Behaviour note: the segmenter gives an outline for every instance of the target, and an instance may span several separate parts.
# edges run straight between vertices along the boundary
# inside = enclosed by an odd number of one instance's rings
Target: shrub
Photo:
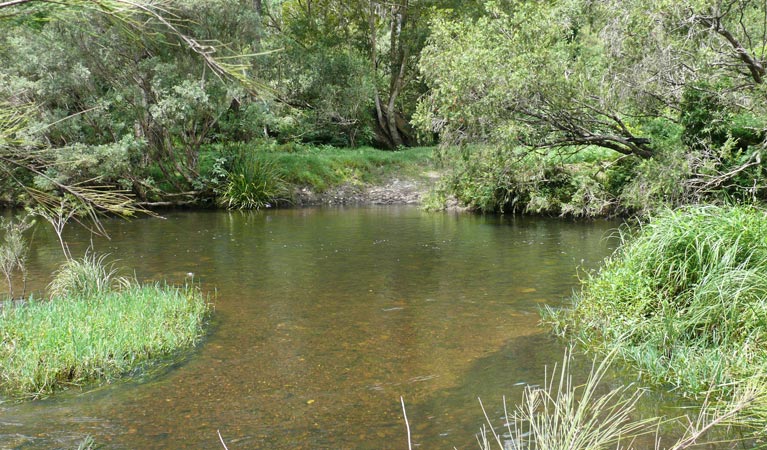
[[[617,208],[616,196],[609,190],[616,177],[612,175],[618,166],[603,163],[613,161],[601,155],[592,161],[590,151],[581,152],[581,159],[574,160],[565,154],[557,153],[541,154],[524,149],[485,148],[478,147],[447,155],[448,164],[452,166],[450,171],[442,180],[434,198],[454,197],[469,208],[485,212],[498,212],[548,214],[589,217],[612,214]]]
[[[28,245],[22,234],[33,225],[34,221],[27,216],[20,219],[15,219],[6,220],[0,216],[0,229],[3,233],[3,237],[0,243],[0,269],[7,283],[10,298],[14,299],[14,292],[13,281],[14,275],[17,271],[22,277],[23,289],[21,296],[23,297],[26,286],[27,273],[26,262],[28,254]]]

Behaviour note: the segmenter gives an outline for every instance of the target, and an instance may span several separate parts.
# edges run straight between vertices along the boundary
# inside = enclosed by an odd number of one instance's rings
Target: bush
[[[622,167],[614,164],[613,160],[601,154],[592,159],[592,152],[583,152],[578,160],[559,153],[541,154],[524,149],[510,149],[480,147],[463,150],[460,154],[448,153],[446,160],[453,168],[441,181],[436,198],[454,197],[469,208],[485,212],[498,212],[548,214],[581,217],[599,216],[614,213],[618,207],[616,197],[611,191],[611,186],[617,178],[613,174]]]

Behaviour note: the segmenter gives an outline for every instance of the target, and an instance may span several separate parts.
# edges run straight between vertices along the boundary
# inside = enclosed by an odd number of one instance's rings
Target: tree
[[[624,72],[606,55],[608,45],[599,39],[599,19],[587,2],[565,1],[548,3],[515,1],[505,8],[489,3],[489,15],[474,21],[438,19],[421,58],[420,69],[431,89],[415,119],[423,131],[440,133],[443,142],[458,143],[470,141],[511,143],[532,147],[600,146],[623,154],[649,158],[654,151],[647,138],[637,131],[636,125],[650,108],[657,115],[659,106],[652,102],[641,110],[634,99],[637,89],[627,89],[620,79]]]
[[[228,106],[233,92],[269,92],[251,73],[252,47],[230,48],[221,44],[212,29],[227,29],[190,16],[189,9],[172,8],[168,3],[113,0],[75,0],[53,4],[45,1],[18,0],[0,3],[3,24],[14,29],[3,37],[6,68],[0,78],[0,90],[9,122],[1,131],[6,138],[0,144],[0,169],[9,176],[22,169],[34,175],[38,187],[31,187],[28,179],[23,184],[33,199],[42,199],[44,191],[66,193],[86,205],[85,211],[130,214],[138,210],[130,198],[114,184],[118,182],[106,168],[105,162],[122,161],[129,170],[124,171],[135,184],[141,182],[140,174],[133,170],[156,162],[172,183],[179,177],[189,187],[195,180],[198,148]],[[40,76],[41,68],[33,64],[50,64],[48,80]],[[80,161],[86,163],[72,176]]]
[[[634,163],[635,170],[621,176],[639,191],[650,178],[660,195],[697,201],[713,193],[752,198],[764,196],[763,167],[767,122],[764,75],[767,28],[765,2],[746,0],[693,0],[671,1],[631,0],[559,0],[551,2],[487,2],[487,14],[477,19],[437,17],[419,66],[430,93],[423,98],[414,120],[422,131],[439,133],[442,144],[481,143],[524,157],[534,150],[548,158],[552,147],[571,154],[597,146],[652,164]]]
[[[316,129],[322,125],[351,135],[368,135],[379,147],[392,149],[417,143],[418,137],[409,122],[419,99],[425,92],[425,87],[418,79],[418,60],[429,31],[430,16],[442,10],[444,14],[477,14],[477,1],[433,0],[399,0],[392,2],[373,0],[342,1],[338,0],[289,0],[263,9],[268,28],[273,31],[273,48],[285,48],[284,52],[274,55],[275,62],[270,70],[276,72],[269,78],[278,80],[283,99],[296,109],[285,114],[298,116],[297,121],[316,121]],[[338,88],[343,94],[323,95],[322,89],[316,89],[315,85]],[[299,139],[314,139],[317,133],[301,130]]]

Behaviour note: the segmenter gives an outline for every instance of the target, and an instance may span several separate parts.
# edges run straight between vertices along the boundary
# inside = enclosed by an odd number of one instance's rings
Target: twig
[[[411,433],[409,424],[406,412],[404,400],[402,396],[401,397],[401,402],[403,413],[404,418],[406,426],[407,432],[408,450],[412,450]]]
[[[220,441],[225,450],[228,450],[228,448],[225,443],[220,432],[220,430],[217,430],[217,433]]]

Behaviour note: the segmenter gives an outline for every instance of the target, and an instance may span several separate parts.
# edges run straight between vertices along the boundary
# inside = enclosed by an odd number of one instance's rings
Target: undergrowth
[[[535,152],[524,149],[493,148],[480,146],[462,149],[442,149],[441,158],[449,169],[427,203],[427,209],[443,209],[449,198],[455,198],[459,204],[480,212],[525,213],[582,217],[606,216],[623,212],[619,199],[620,187],[625,181],[630,161],[610,155],[596,148],[576,153],[560,152]]]

